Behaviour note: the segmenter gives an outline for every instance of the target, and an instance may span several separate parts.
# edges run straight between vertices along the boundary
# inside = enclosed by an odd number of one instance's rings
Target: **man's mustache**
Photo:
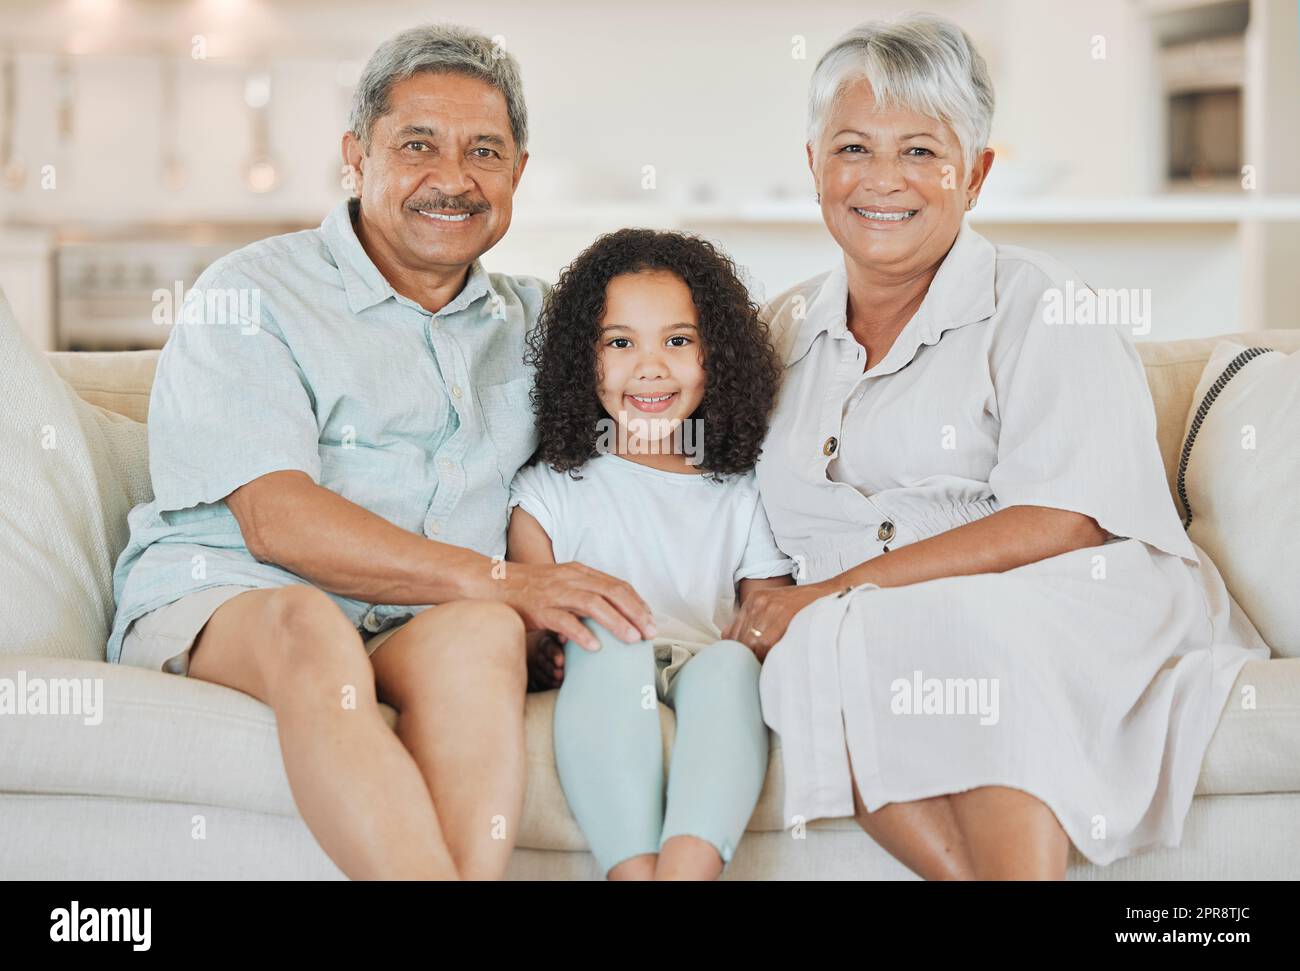
[[[408,203],[407,208],[413,210],[419,210],[423,209],[460,212],[473,214],[488,211],[491,207],[485,202],[475,202],[456,197],[441,197]]]

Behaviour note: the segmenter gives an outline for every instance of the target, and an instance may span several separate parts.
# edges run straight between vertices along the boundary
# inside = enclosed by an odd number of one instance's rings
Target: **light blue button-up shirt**
[[[113,572],[117,613],[107,649],[109,661],[118,662],[125,628],[140,615],[204,588],[230,584],[269,589],[307,580],[251,556],[224,498],[241,485],[269,472],[298,469],[329,490],[412,532],[492,556],[505,556],[509,483],[538,443],[529,402],[533,371],[524,362],[525,336],[537,319],[548,285],[537,279],[487,273],[476,260],[459,295],[434,314],[394,290],[368,257],[355,235],[350,204],[342,201],[317,229],[268,238],[221,258],[204,272],[187,298],[160,357],[151,395],[148,428],[154,500],[131,510],[130,539]],[[421,610],[421,606],[371,604],[330,594],[357,628],[376,633]]]

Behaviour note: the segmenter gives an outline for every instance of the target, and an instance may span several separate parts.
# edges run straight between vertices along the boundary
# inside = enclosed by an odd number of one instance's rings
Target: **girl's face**
[[[689,287],[670,271],[656,270],[616,275],[607,284],[597,357],[597,394],[606,412],[618,421],[620,432],[636,451],[670,436],[681,421],[690,417],[702,401],[706,381],[703,348],[698,326],[698,316]]]

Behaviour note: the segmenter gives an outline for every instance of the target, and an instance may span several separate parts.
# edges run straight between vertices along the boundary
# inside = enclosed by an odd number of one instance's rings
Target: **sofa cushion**
[[[127,515],[134,504],[149,499],[146,426],[87,403],[57,376],[45,356],[31,348],[16,322],[7,301],[0,292],[0,388],[4,389],[5,405],[0,422],[0,455],[4,456],[5,489],[0,493],[0,614],[0,653],[102,659],[114,611],[112,572],[116,558],[128,539]]]
[[[1134,344],[1143,362],[1157,415],[1157,436],[1170,487],[1171,497],[1174,493],[1174,477],[1192,395],[1207,359],[1218,340],[1235,340],[1250,346],[1268,346],[1284,352],[1300,350],[1300,329],[1279,329],[1226,335],[1221,338],[1203,338],[1163,342],[1147,341]],[[56,352],[47,354],[54,368],[83,398],[91,403],[143,422],[159,354],[158,350],[131,352]]]
[[[0,657],[0,680],[16,686],[90,679],[91,687],[83,696],[100,698],[97,714],[82,705],[81,714],[0,714],[6,742],[0,749],[0,790],[7,792],[86,795],[135,800],[207,805],[285,816],[298,815],[285,776],[273,710],[247,694],[212,683],[126,665],[35,657]],[[379,706],[390,728],[396,726],[396,713],[388,705]]]
[[[1294,491],[1300,476],[1300,351],[1289,355],[1225,341],[1212,353],[1197,387],[1185,437],[1178,480],[1181,509],[1191,539],[1211,556],[1231,591],[1277,656],[1300,657],[1300,599],[1295,595],[1300,562],[1295,543],[1300,535],[1300,505]]]
[[[156,350],[117,352],[50,352],[47,357],[56,372],[81,398],[89,403],[140,422],[146,422],[152,386],[159,354]]]
[[[102,722],[91,725],[81,716],[0,714],[6,744],[0,747],[0,793],[77,795],[221,807],[282,816],[297,816],[284,771],[273,712],[255,699],[222,686],[127,666],[38,658],[0,657],[0,680],[98,678],[102,685]],[[1248,663],[1239,677],[1204,761],[1197,793],[1207,795],[1300,791],[1300,659]],[[518,846],[535,849],[584,850],[587,845],[564,800],[551,751],[555,692],[529,693],[526,704],[527,790]],[[749,831],[782,831],[783,769],[777,735],[773,735],[766,780]],[[661,705],[666,767],[670,760],[675,724],[672,712]],[[852,818],[815,821],[813,829],[857,829]],[[391,708],[380,705],[387,723],[394,727],[398,718]]]
[[[1135,346],[1144,365],[1146,376],[1157,414],[1157,441],[1165,467],[1171,495],[1177,503],[1175,480],[1188,417],[1194,392],[1210,355],[1220,340],[1232,340],[1251,346],[1264,346],[1287,352],[1300,350],[1300,329],[1255,331],[1229,335],[1219,338],[1204,338],[1163,342],[1137,342]]]
[[[1198,795],[1218,795],[1300,791],[1300,659],[1274,659],[1248,662],[1238,676],[1206,753],[1196,791]]]

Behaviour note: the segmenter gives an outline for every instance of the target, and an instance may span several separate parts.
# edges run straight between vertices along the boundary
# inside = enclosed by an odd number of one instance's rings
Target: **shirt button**
[[[450,459],[444,459],[440,462],[444,472],[450,473],[455,470],[455,465]]]
[[[428,525],[428,529],[431,534],[438,534],[440,531],[440,521],[436,520],[431,520]]]
[[[368,612],[363,619],[363,625],[366,630],[373,633],[378,631],[382,623],[377,616],[373,608]]]
[[[823,454],[827,456],[831,456],[835,454],[838,444],[837,439],[833,436],[827,438],[823,445]]]
[[[891,521],[886,521],[879,526],[877,534],[878,540],[884,543],[891,541],[895,535],[895,526]]]
[[[452,388],[452,395],[458,399],[462,397],[462,391],[459,385],[454,385]]]

